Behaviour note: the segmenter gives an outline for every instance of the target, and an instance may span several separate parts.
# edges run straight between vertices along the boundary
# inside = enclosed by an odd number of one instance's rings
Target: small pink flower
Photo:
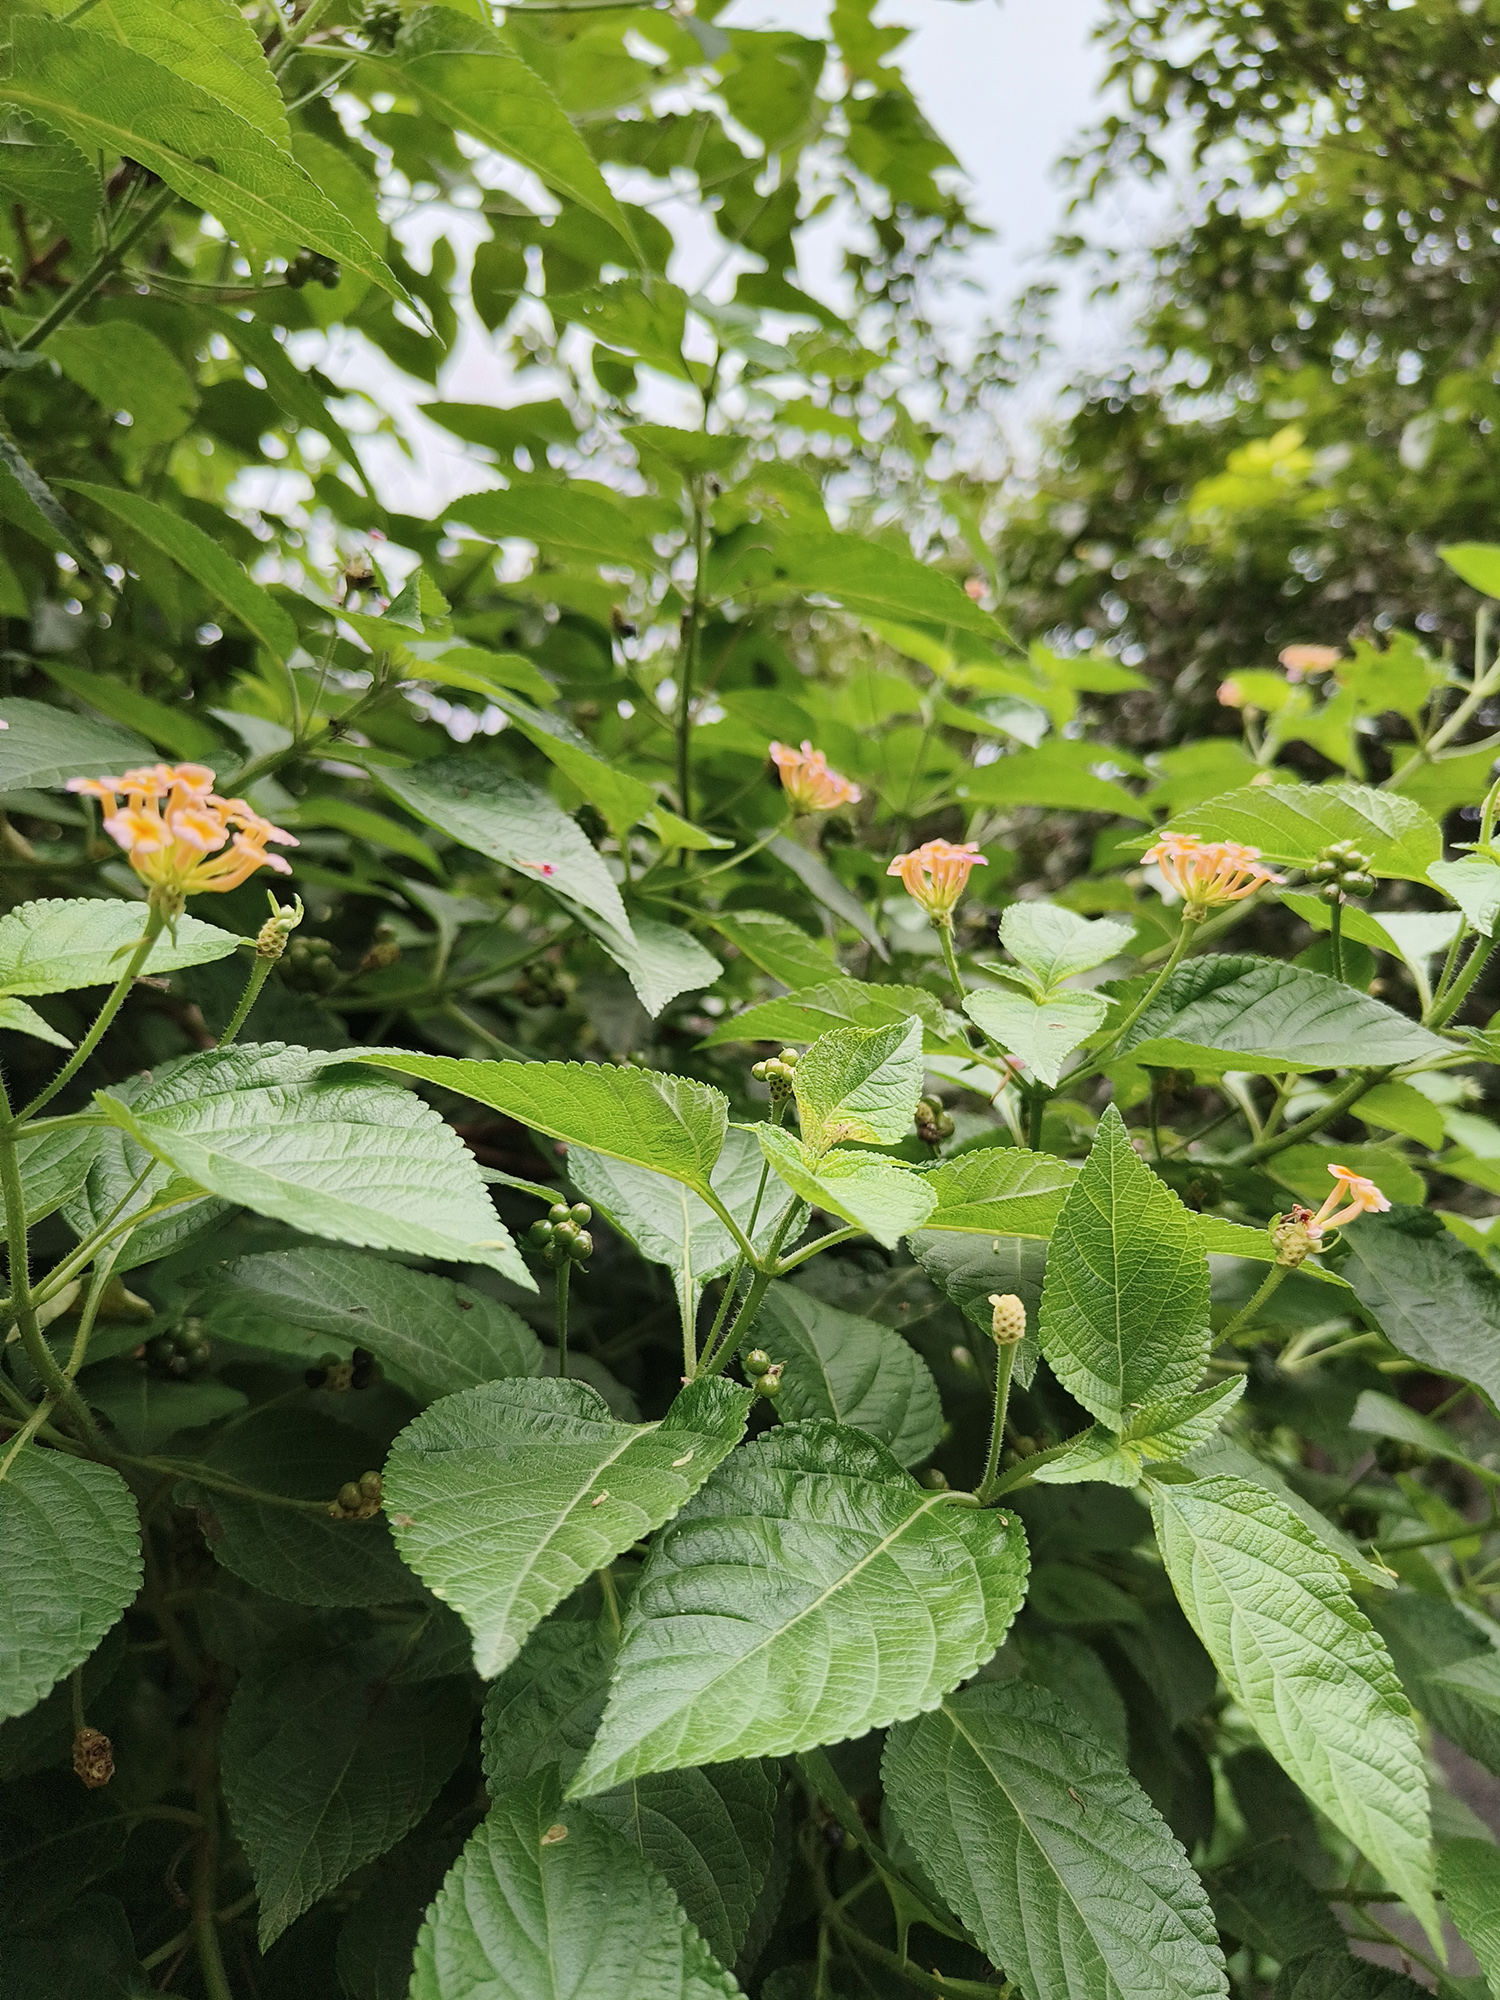
[[[830,768],[823,753],[804,740],[799,750],[778,742],[769,744],[769,755],[779,772],[783,791],[794,811],[802,814],[830,811],[846,804],[858,803],[862,796],[860,788]]]
[[[1196,836],[1167,832],[1141,857],[1146,864],[1155,864],[1170,887],[1184,900],[1186,916],[1200,918],[1208,909],[1243,899],[1264,885],[1282,883],[1284,879],[1263,866],[1259,849],[1232,842],[1206,843]]]
[[[1335,1186],[1317,1213],[1308,1219],[1306,1225],[1315,1245],[1320,1244],[1326,1231],[1342,1227],[1363,1213],[1389,1211],[1391,1203],[1374,1181],[1338,1164],[1330,1164],[1327,1171],[1335,1178]]]
[[[1326,671],[1337,665],[1342,656],[1339,648],[1308,643],[1292,645],[1282,649],[1278,657],[1289,681],[1297,684],[1307,675]]]
[[[888,864],[887,875],[900,877],[907,891],[929,916],[943,921],[948,918],[965,890],[972,868],[988,864],[975,843],[959,845],[938,839],[927,842],[918,849],[896,857]]]
[[[1218,685],[1217,698],[1220,705],[1236,708],[1245,706],[1246,698],[1240,683],[1233,679],[1227,679]]]

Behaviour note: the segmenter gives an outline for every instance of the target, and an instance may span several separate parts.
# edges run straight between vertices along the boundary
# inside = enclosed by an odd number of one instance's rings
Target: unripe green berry
[[[593,1212],[589,1204],[582,1202],[578,1202],[573,1205],[569,1212],[570,1218],[574,1223],[582,1227],[591,1222]]]
[[[772,1366],[772,1358],[765,1350],[757,1348],[750,1351],[744,1358],[744,1366],[747,1373],[754,1378],[764,1375]]]
[[[782,1389],[783,1363],[773,1363],[757,1379],[754,1385],[758,1393],[773,1400],[780,1395]]]
[[[356,1482],[348,1481],[339,1488],[337,1497],[340,1507],[347,1511],[352,1511],[360,1506],[362,1498],[360,1487]]]
[[[368,1499],[379,1498],[382,1492],[382,1477],[377,1471],[368,1471],[361,1476],[358,1483],[361,1494]]]
[[[1339,880],[1326,882],[1321,891],[1322,900],[1331,905],[1340,903],[1343,899],[1343,891]]]
[[[531,1224],[527,1232],[528,1241],[537,1249],[544,1249],[551,1243],[553,1235],[553,1224],[549,1221],[539,1219]]]
[[[570,1220],[570,1208],[568,1204],[562,1203],[556,1203],[549,1209],[547,1220],[555,1226]]]
[[[583,1263],[591,1256],[593,1248],[593,1237],[586,1231],[580,1230],[569,1244],[569,1254],[574,1262]]]

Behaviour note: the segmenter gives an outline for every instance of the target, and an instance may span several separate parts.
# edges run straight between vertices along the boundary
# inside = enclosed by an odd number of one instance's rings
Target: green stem
[[[1015,1359],[1020,1342],[1010,1341],[997,1349],[994,1403],[991,1429],[984,1473],[975,1493],[981,1502],[988,1502],[992,1497],[997,1476],[1007,1417],[1009,1396]]]
[[[137,241],[150,229],[176,197],[173,189],[163,186],[147,205],[135,222],[110,245],[96,255],[92,262],[45,316],[34,324],[16,344],[18,351],[31,351],[39,347],[82,306],[90,299]]]
[[[695,562],[693,587],[681,644],[681,660],[676,722],[676,785],[681,817],[690,822],[692,818],[691,776],[691,701],[697,666],[704,600],[703,593],[706,540],[706,519],[700,482],[695,478],[692,484],[693,517],[692,534]]]
[[[1446,997],[1456,969],[1462,945],[1468,933],[1468,925],[1461,919],[1456,928],[1442,967],[1438,982],[1423,1016],[1423,1025],[1430,1026],[1433,1014]]]
[[[299,45],[330,9],[334,0],[311,0],[298,19],[286,30],[270,59],[270,66],[274,74],[279,74]]]
[[[1154,981],[1115,1032],[1106,1049],[1089,1068],[1071,1078],[1070,1082],[1079,1082],[1098,1073],[1105,1068],[1127,1036],[1158,996],[1183,958],[1198,929],[1198,921],[1185,913],[1176,939],[1169,955]]]
[[[217,1048],[222,1049],[228,1047],[235,1041],[264,985],[275,961],[257,954],[253,961],[245,988],[231,1018],[218,1039]]]
[[[25,1124],[67,1084],[93,1053],[119,1010],[144,966],[165,923],[163,913],[151,906],[147,911],[146,930],[89,1031],[62,1069],[11,1122],[13,1126]]]
[[[1034,1152],[1041,1151],[1043,1124],[1046,1107],[1052,1094],[1046,1085],[1035,1081],[1027,1089],[1027,1148]]]
[[[1293,1267],[1278,1263],[1273,1265],[1252,1297],[1241,1310],[1222,1330],[1217,1338],[1221,1342],[1231,1339],[1243,1328],[1251,1324],[1260,1308],[1270,1299]]]
[[[1382,1554],[1441,1545],[1483,1536],[1500,1529],[1500,1509],[1492,1508],[1488,1519],[1465,1524],[1457,1530],[1436,1532],[1408,1539],[1393,1538],[1372,1543],[1371,1548]]]
[[[733,854],[723,861],[703,871],[695,878],[699,885],[720,873],[740,865],[769,846],[777,839],[788,833],[795,823],[795,815],[788,815],[779,825],[763,834],[749,847]]]
[[[1392,788],[1422,765],[1432,761],[1436,754],[1463,726],[1500,681],[1500,665],[1487,669],[1485,665],[1490,608],[1482,606],[1476,618],[1475,662],[1470,691],[1447,719],[1417,750],[1414,755],[1382,782],[1382,789]]]
[[[556,1324],[558,1355],[558,1378],[562,1379],[568,1376],[568,1298],[572,1259],[565,1256],[555,1269]]]
[[[949,979],[961,1010],[965,999],[965,991],[961,978],[954,949],[952,916],[948,914],[935,919],[935,927],[940,938]]]
[[[1264,1139],[1223,1163],[1229,1166],[1239,1166],[1256,1163],[1302,1141],[1340,1116],[1368,1091],[1387,1078],[1395,1066],[1391,1065],[1380,1069],[1363,1072],[1355,1076],[1324,1106],[1273,1137]]]
[[[1329,936],[1332,976],[1341,983],[1345,983],[1345,977],[1342,946],[1342,927],[1343,897],[1341,893],[1329,906],[1330,920]]]
[[[866,1233],[858,1226],[848,1225],[828,1233],[778,1263],[776,1273],[778,1277],[784,1276],[811,1258],[843,1243],[854,1239]]]
[[[1478,975],[1494,950],[1498,940],[1491,938],[1476,938],[1468,959],[1445,999],[1434,1008],[1429,1025],[1435,1029],[1444,1026],[1463,1004]]]
[[[217,1749],[218,1701],[212,1694],[204,1694],[197,1723],[194,1762],[194,1802],[203,1824],[194,1849],[191,1902],[193,1935],[200,1972],[207,2000],[234,2000],[223,1961],[215,1913],[218,1898],[220,1815],[217,1775]]]

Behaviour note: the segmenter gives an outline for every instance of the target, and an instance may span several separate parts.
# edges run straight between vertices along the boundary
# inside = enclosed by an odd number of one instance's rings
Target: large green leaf
[[[882,1766],[887,1799],[907,1840],[996,1967],[1031,2000],[1132,2000],[1148,1994],[1170,1994],[1174,2000],[1208,2000],[1228,1992],[1227,1978],[1207,1897],[1183,1850],[1117,1754],[1105,1748],[1062,1702],[1041,1688],[1018,1682],[980,1683],[946,1697],[935,1711],[898,1726],[887,1739]]]
[[[360,1061],[387,1067],[466,1095],[551,1137],[648,1168],[707,1196],[727,1127],[727,1102],[717,1090],[693,1080],[625,1066],[566,1063],[489,1062],[411,1054],[400,1050],[361,1050]]]
[[[42,1016],[25,1002],[14,998],[0,998],[0,1028],[25,1035],[66,1050],[75,1046],[70,1040],[48,1025]]]
[[[589,802],[599,807],[617,837],[624,834],[658,805],[654,788],[600,755],[591,742],[564,717],[545,711],[498,687],[490,691],[490,698],[524,736],[544,754]]]
[[[1273,2000],[1418,2000],[1426,1990],[1404,1975],[1351,1955],[1346,1949],[1322,1949],[1300,1954],[1283,1965],[1273,1989]]]
[[[80,898],[24,903],[0,919],[0,993],[38,996],[115,983],[142,938],[147,913],[138,902]],[[184,915],[178,920],[175,939],[165,931],[157,938],[144,969],[152,975],[225,958],[246,940]]]
[[[1383,1215],[1366,1215],[1345,1237],[1349,1252],[1339,1269],[1388,1340],[1402,1353],[1443,1375],[1471,1381],[1500,1408],[1500,1277],[1480,1255],[1449,1232],[1434,1212],[1404,1204]]]
[[[79,249],[91,247],[103,191],[97,174],[79,149],[55,129],[17,115],[8,120],[8,129],[0,144],[0,189],[9,200],[54,219]]]
[[[214,1337],[292,1354],[310,1362],[329,1347],[345,1358],[357,1346],[369,1350],[390,1379],[422,1403],[490,1380],[541,1374],[543,1350],[534,1333],[510,1308],[479,1291],[363,1251],[308,1247],[243,1257],[214,1268],[194,1301]]]
[[[1041,1304],[1041,1342],[1050,1365],[1075,1399],[1114,1430],[1123,1429],[1134,1410],[1194,1390],[1202,1376],[1210,1348],[1208,1267],[1189,1214],[1175,1194],[1136,1155],[1117,1109],[1107,1108],[1089,1159],[1069,1192],[1051,1241]]]
[[[1439,1849],[1437,1881],[1452,1921],[1473,1952],[1492,1994],[1500,1993],[1500,1851],[1492,1841],[1475,1838],[1461,1838],[1444,1841]]]
[[[983,1235],[1050,1236],[1079,1168],[1052,1156],[1009,1146],[979,1148],[938,1164],[926,1172],[923,1179],[937,1197],[937,1205],[924,1224],[925,1229],[970,1232]]]
[[[712,1377],[687,1384],[664,1419],[643,1426],[617,1423],[597,1393],[580,1382],[552,1380],[491,1383],[442,1400],[400,1434],[385,1468],[385,1503],[402,1555],[437,1595],[461,1614],[474,1637],[476,1670],[490,1677],[514,1660],[527,1633],[581,1581],[671,1517],[699,1487],[741,1436],[751,1400],[749,1392]]]
[[[706,913],[706,919],[738,952],[792,990],[803,995],[810,985],[822,986],[843,976],[826,947],[784,917],[753,908]],[[820,1021],[818,1032],[838,1023],[831,1019]],[[735,1025],[727,1022],[719,1034]]]
[[[1256,1485],[1224,1477],[1151,1486],[1151,1503],[1162,1556],[1184,1610],[1240,1707],[1284,1770],[1358,1848],[1436,1937],[1426,1775],[1414,1720],[1384,1645],[1352,1598],[1341,1565],[1288,1507]]]
[[[401,290],[384,263],[302,168],[267,135],[224,106],[197,85],[109,37],[23,13],[15,20],[12,74],[0,84],[0,95],[64,132],[85,154],[133,158],[158,176],[186,200],[215,215],[228,231],[252,244],[272,244],[291,253],[304,244],[395,293]]]
[[[70,776],[101,776],[153,760],[153,748],[146,739],[97,720],[36,702],[14,697],[0,701],[0,718],[6,725],[0,733],[0,792],[10,793],[33,788],[45,790],[62,786]]]
[[[120,1474],[105,1466],[27,1443],[0,1480],[0,1720],[26,1712],[87,1657],[135,1597],[142,1575],[139,1525],[134,1499]]]
[[[136,1217],[131,1232],[115,1240],[115,1271],[119,1275],[184,1246],[228,1213],[229,1204],[206,1195],[196,1200],[177,1200],[187,1190],[172,1165],[155,1157],[129,1133],[111,1124],[94,1130],[96,1140],[81,1186],[61,1200],[64,1219],[77,1237],[86,1237],[105,1226]],[[124,1079],[114,1087],[114,1097],[127,1104],[155,1093],[159,1085],[148,1072]],[[172,1204],[159,1214],[142,1222],[139,1218],[165,1196],[172,1187]]]
[[[1003,807],[1038,806],[1070,811],[1104,813],[1141,821],[1150,817],[1147,806],[1115,779],[1098,775],[1097,768],[1115,762],[1110,746],[1053,737],[1033,748],[1018,748],[981,767],[966,770],[954,791],[965,802]]]
[[[456,127],[532,169],[547,186],[615,226],[627,245],[633,242],[630,226],[587,148],[546,84],[522,61],[511,44],[486,23],[444,6],[427,6],[408,15],[389,58],[369,65],[372,87],[412,93],[443,128]]]
[[[79,494],[180,567],[279,659],[288,660],[298,643],[296,628],[290,617],[221,546],[193,522],[133,491],[68,479],[58,483]]]
[[[558,553],[570,559],[648,572],[656,566],[649,535],[632,515],[626,496],[611,498],[598,489],[519,482],[507,489],[468,496],[451,504],[449,514],[480,535],[496,540],[523,539],[534,543],[546,554]]]
[[[28,1223],[34,1224],[77,1196],[85,1185],[104,1136],[99,1128],[69,1124],[57,1126],[43,1122],[24,1128],[17,1136],[17,1149]]]
[[[982,1031],[1003,1049],[1016,1057],[1038,1080],[1053,1087],[1059,1083],[1067,1057],[1105,1021],[1109,1003],[1103,996],[1089,992],[1060,991],[1039,1002],[1020,992],[982,991],[967,995],[964,1009]]]
[[[124,320],[102,320],[87,324],[71,323],[51,334],[46,351],[65,376],[97,401],[110,418],[122,410],[130,415],[130,448],[132,459],[177,440],[190,424],[200,401],[192,379],[165,343],[143,326]],[[196,719],[183,716],[190,732]]]
[[[1353,1538],[1296,1490],[1276,1467],[1256,1456],[1221,1430],[1191,1452],[1190,1464],[1199,1477],[1231,1477],[1260,1487],[1280,1500],[1343,1565],[1349,1575],[1379,1590],[1391,1590],[1395,1581],[1390,1571],[1366,1558]]]
[[[1037,1329],[1046,1258],[1046,1244],[1021,1235],[992,1235],[988,1231],[944,1233],[926,1227],[912,1236],[908,1247],[925,1275],[963,1314],[987,1341],[991,1333],[993,1309],[989,1301],[994,1294],[1011,1294],[1020,1298],[1027,1309],[1028,1329],[1012,1366],[1015,1379],[1024,1387],[1031,1382],[1040,1353]]]
[[[629,932],[623,932],[585,913],[582,920],[610,956],[626,972],[646,1012],[655,1018],[671,1000],[688,991],[701,991],[715,984],[723,968],[684,927],[670,925],[651,917],[634,917]]]
[[[1090,920],[1060,906],[1039,901],[1013,903],[1001,914],[999,936],[1006,949],[1029,973],[1044,994],[1069,977],[1097,968],[1121,953],[1134,937],[1135,924],[1106,918]]]
[[[714,1959],[664,1880],[633,1845],[589,1809],[561,1803],[555,1774],[544,1771],[497,1798],[445,1881],[419,1935],[409,2000],[452,2000],[460,1993],[481,2000],[699,2000],[733,2000],[740,1990]]]
[[[469,1685],[460,1676],[418,1681],[405,1678],[399,1642],[383,1636],[248,1670],[237,1683],[220,1742],[225,1803],[252,1870],[258,1897],[259,1941],[264,1951],[298,1916],[355,1870],[384,1852],[424,1815],[466,1748],[473,1705]]]
[[[793,594],[812,594],[833,598],[854,616],[947,627],[995,642],[1002,634],[993,617],[973,603],[954,579],[919,561],[908,552],[854,536],[817,531],[788,534],[774,551],[775,581],[753,582],[749,595],[782,597]]]
[[[881,1155],[838,1150],[818,1155],[784,1131],[765,1123],[753,1128],[762,1149],[776,1174],[802,1199],[866,1231],[889,1250],[905,1235],[924,1226],[936,1199],[923,1176]]]
[[[573,1789],[586,1795],[643,1773],[749,1756],[784,1755],[857,1735],[923,1711],[996,1650],[1025,1594],[1025,1538],[1015,1518],[957,1503],[953,1495],[923,1490],[875,1440],[839,1424],[811,1422],[780,1429],[733,1454],[654,1546],[627,1615],[616,1678],[602,1727]]]
[[[898,1333],[867,1318],[840,1310],[789,1283],[771,1284],[745,1345],[762,1348],[786,1369],[777,1409],[784,1419],[827,1418],[866,1432],[886,1446],[904,1467],[920,1463],[936,1448],[944,1420],[937,1387],[925,1362]]]
[[[936,997],[925,989],[899,985],[872,985],[847,977],[834,977],[826,967],[826,976],[814,985],[800,985],[784,996],[746,1009],[718,1026],[706,1040],[707,1046],[756,1041],[812,1042],[825,1033],[844,1025],[870,1030],[902,1025],[915,1016],[922,1024],[927,1048],[963,1051],[961,1032]]]
[[[1500,1775],[1500,1703],[1492,1699],[1500,1653],[1457,1604],[1403,1589],[1372,1607],[1374,1620],[1391,1653],[1402,1685],[1432,1726],[1490,1772]]]
[[[1137,1408],[1119,1430],[1097,1423],[1057,1458],[1038,1468],[1034,1476],[1041,1483],[1059,1485],[1098,1482],[1132,1488],[1140,1482],[1147,1461],[1177,1461],[1189,1456],[1216,1436],[1226,1415],[1241,1398],[1245,1387],[1244,1377],[1232,1377],[1210,1388]]]
[[[805,1145],[819,1153],[840,1142],[894,1143],[909,1134],[923,1082],[922,1023],[914,1017],[904,1017],[886,1028],[837,1028],[819,1037],[795,1069],[793,1085]]]
[[[1117,1052],[1145,1065],[1274,1073],[1393,1065],[1430,1058],[1448,1049],[1436,1035],[1372,997],[1326,975],[1283,962],[1228,954],[1194,960],[1180,967],[1126,1036]]]
[[[489,755],[449,755],[398,771],[382,767],[372,773],[389,793],[413,814],[465,845],[599,917],[628,941],[631,927],[612,876],[578,825],[543,792],[523,780]]]
[[[142,695],[119,678],[68,666],[50,658],[41,665],[48,678],[92,709],[127,728],[139,729],[153,744],[175,756],[211,764],[225,760],[224,742],[217,732],[198,718],[185,704],[167,704]]]
[[[275,1044],[249,1044],[190,1057],[129,1100],[101,1091],[95,1102],[130,1137],[195,1185],[318,1237],[445,1260],[487,1265],[532,1290],[535,1284],[495,1210],[472,1156],[452,1128],[412,1093],[366,1079],[358,1069],[330,1068],[328,1057]]]
[[[606,1618],[594,1621],[570,1618],[568,1605],[533,1629],[515,1660],[494,1679],[485,1695],[482,1749],[484,1777],[493,1795],[503,1791],[554,1765],[565,1784],[581,1764],[602,1716],[615,1659],[617,1635]]]
[[[113,35],[122,43],[208,92],[213,98],[274,139],[284,149],[290,144],[286,109],[260,42],[248,20],[227,0],[98,0],[89,10],[89,27],[95,33]],[[65,19],[71,9],[61,0],[47,0],[53,12]]]
[[[1228,840],[1256,846],[1270,863],[1307,867],[1330,844],[1351,840],[1377,875],[1423,882],[1430,864],[1442,858],[1442,829],[1422,808],[1400,794],[1351,783],[1337,783],[1323,786],[1293,785],[1251,786],[1206,800],[1173,817],[1170,830],[1199,835],[1211,841]]]

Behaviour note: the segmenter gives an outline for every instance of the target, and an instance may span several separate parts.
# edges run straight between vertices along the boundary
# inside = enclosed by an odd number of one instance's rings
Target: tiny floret
[[[1307,675],[1326,671],[1337,665],[1342,656],[1338,648],[1321,644],[1301,643],[1291,645],[1281,650],[1278,657],[1289,681],[1297,684]]]
[[[1279,885],[1285,880],[1263,865],[1259,849],[1232,842],[1205,843],[1198,836],[1167,832],[1141,857],[1146,864],[1156,864],[1165,882],[1184,901],[1186,917],[1199,918],[1212,908],[1241,900],[1267,884]]]
[[[240,799],[220,797],[214,790],[214,772],[197,764],[159,765],[129,769],[119,777],[69,779],[67,790],[97,798],[104,807],[103,829],[126,854],[134,871],[151,888],[152,900],[170,913],[178,912],[186,895],[234,890],[262,865],[289,875],[290,863],[268,850],[268,843],[295,847],[299,842]]]
[[[829,767],[825,755],[805,739],[800,749],[777,742],[769,744],[769,756],[778,769],[783,791],[794,811],[800,814],[831,811],[843,805],[857,803],[863,797],[860,788]]]
[[[1391,1203],[1373,1180],[1334,1162],[1327,1170],[1334,1177],[1335,1185],[1319,1210],[1308,1221],[1306,1226],[1317,1247],[1328,1231],[1341,1228],[1364,1213],[1389,1211]]]
[[[988,865],[976,843],[956,844],[937,839],[925,843],[917,849],[895,857],[888,865],[887,875],[900,877],[907,891],[928,915],[941,921],[947,920],[964,892],[973,867]]]

